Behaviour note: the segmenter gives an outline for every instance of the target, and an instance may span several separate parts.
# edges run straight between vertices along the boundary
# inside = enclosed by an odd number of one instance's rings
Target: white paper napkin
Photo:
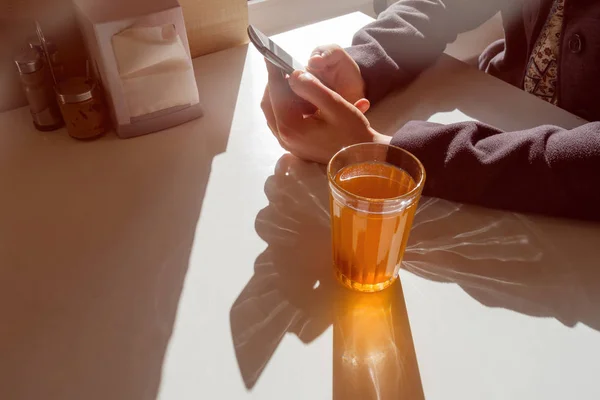
[[[174,107],[197,104],[199,99],[193,68],[182,42],[173,25],[169,24],[163,26],[147,27],[135,27],[129,28],[113,36],[112,43],[126,102],[128,106],[130,117],[138,117]]]

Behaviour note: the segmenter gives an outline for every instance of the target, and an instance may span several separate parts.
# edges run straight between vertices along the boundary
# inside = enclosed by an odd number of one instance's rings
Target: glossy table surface
[[[377,295],[361,295],[345,290],[332,280],[327,185],[322,168],[286,155],[269,132],[259,106],[267,76],[262,57],[247,45],[194,60],[206,116],[164,132],[122,141],[112,134],[93,142],[77,142],[63,132],[43,133],[34,131],[26,108],[0,115],[0,399],[462,399],[600,399],[600,226],[489,210],[433,199],[422,199],[400,276],[401,283]],[[389,97],[368,115],[374,126],[389,134],[409,119],[426,119],[446,123],[474,118],[509,130],[549,123],[571,128],[585,122],[445,55],[408,88]],[[306,60],[315,45],[332,42],[348,46],[353,32],[371,19],[356,13],[278,35],[276,41],[300,60]]]

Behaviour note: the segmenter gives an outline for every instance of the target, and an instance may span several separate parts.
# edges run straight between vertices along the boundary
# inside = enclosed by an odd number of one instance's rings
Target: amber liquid
[[[364,208],[364,203],[360,206],[351,200],[345,201],[331,197],[332,232],[333,242],[333,257],[336,275],[343,284],[358,290],[368,292],[381,290],[389,286],[397,277],[418,201],[401,210],[386,210],[384,205],[376,201],[369,202],[368,210]],[[388,164],[377,162],[370,162],[347,166],[340,171],[335,178],[336,183],[342,188],[355,195],[374,200],[389,199],[401,196],[414,189],[416,184],[410,175],[403,170]]]

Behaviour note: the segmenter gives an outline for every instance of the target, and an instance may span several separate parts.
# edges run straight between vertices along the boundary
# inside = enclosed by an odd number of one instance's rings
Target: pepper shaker
[[[51,80],[44,62],[39,53],[32,49],[29,49],[19,54],[15,59],[15,63],[19,72],[21,82],[27,98],[35,127],[41,131],[50,131],[55,130],[64,125],[57,105]]]

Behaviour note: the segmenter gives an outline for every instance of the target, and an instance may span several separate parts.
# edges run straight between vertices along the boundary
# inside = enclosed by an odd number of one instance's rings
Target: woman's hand
[[[366,95],[366,90],[359,66],[345,50],[338,45],[331,44],[318,47],[313,51],[308,63],[308,71],[314,75],[328,87],[341,95],[344,99],[353,104],[360,102],[356,105],[362,113],[366,113],[370,106],[369,101],[365,99]]]
[[[300,158],[326,164],[334,154],[344,147],[363,142],[389,142],[390,138],[377,132],[371,128],[368,120],[356,106],[348,102],[340,95],[327,87],[309,72],[296,71],[287,79],[278,68],[268,62],[269,82],[261,105],[269,126],[283,148]],[[305,116],[306,106],[305,101],[313,105],[319,110],[309,116]],[[356,103],[360,104],[363,99],[359,99]]]

